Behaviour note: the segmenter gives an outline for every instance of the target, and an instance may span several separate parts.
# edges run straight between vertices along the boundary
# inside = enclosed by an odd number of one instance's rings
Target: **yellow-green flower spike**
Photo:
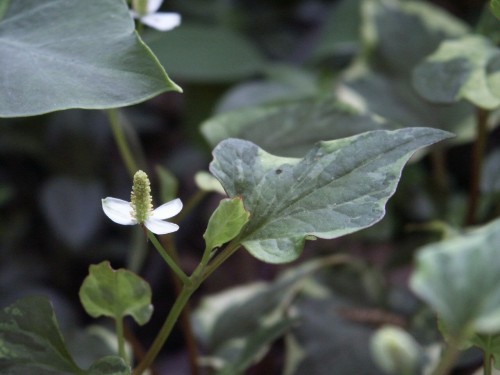
[[[133,184],[131,196],[131,205],[133,210],[132,215],[136,219],[139,224],[141,224],[146,221],[149,217],[153,209],[151,193],[150,182],[148,177],[146,173],[140,170],[135,173],[133,180]]]
[[[135,11],[138,14],[142,16],[146,15],[148,12],[148,0],[132,0],[132,6]]]

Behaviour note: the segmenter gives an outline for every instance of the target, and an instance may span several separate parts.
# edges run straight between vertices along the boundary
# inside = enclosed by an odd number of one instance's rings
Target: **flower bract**
[[[147,229],[156,234],[165,234],[174,232],[179,229],[178,225],[164,220],[168,219],[178,214],[181,210],[183,206],[181,200],[177,198],[158,207],[159,208],[153,209],[152,202],[150,184],[148,177],[144,172],[139,170],[135,173],[131,197],[131,201],[129,202],[118,198],[108,197],[102,200],[102,205],[104,213],[113,221],[119,224],[126,225],[132,225],[139,224],[144,225]]]
[[[139,7],[135,7],[131,12],[134,18],[139,19],[141,23],[156,29],[160,31],[167,31],[172,29],[180,25],[181,21],[181,17],[178,13],[170,12],[157,12],[164,0],[147,0],[145,9],[139,9]]]

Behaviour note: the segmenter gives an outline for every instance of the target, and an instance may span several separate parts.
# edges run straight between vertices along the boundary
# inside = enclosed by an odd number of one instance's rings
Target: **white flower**
[[[134,8],[131,12],[134,18],[139,19],[141,23],[161,31],[168,31],[180,25],[181,21],[181,17],[178,13],[168,12],[157,12],[164,0],[139,0],[137,1],[133,1]],[[140,9],[144,1],[146,1],[145,9]]]
[[[183,206],[181,200],[177,198],[156,208],[150,212],[148,217],[143,223],[139,223],[133,214],[134,212],[131,202],[111,197],[108,197],[102,200],[102,204],[104,212],[111,220],[118,224],[127,225],[144,224],[150,231],[156,234],[165,234],[174,232],[180,229],[178,225],[163,220],[168,219],[178,214],[181,210]]]
[[[111,220],[119,224],[126,225],[132,225],[139,224],[143,225],[152,232],[156,234],[165,234],[174,232],[179,229],[178,225],[163,220],[170,218],[178,214],[181,210],[183,206],[181,200],[177,198],[154,209],[153,210],[150,183],[149,178],[145,172],[139,170],[134,174],[131,198],[130,202],[115,198],[109,197],[102,200],[103,211]]]

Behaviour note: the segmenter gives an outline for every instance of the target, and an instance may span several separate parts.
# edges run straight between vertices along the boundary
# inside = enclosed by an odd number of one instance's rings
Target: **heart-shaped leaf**
[[[425,128],[407,128],[395,131],[375,131],[344,139],[318,143],[303,159],[281,158],[267,153],[251,142],[234,139],[224,140],[214,150],[214,159],[210,166],[210,171],[219,180],[230,197],[240,196],[251,216],[249,221],[238,237],[244,247],[254,256],[264,261],[274,263],[288,262],[296,259],[302,250],[305,239],[315,237],[331,239],[348,234],[375,224],[385,215],[385,203],[394,192],[404,165],[416,150],[449,137],[449,133],[440,130]]]
[[[239,196],[232,199],[223,199],[212,215],[209,221],[206,232],[204,234],[207,249],[213,249],[220,246],[236,237],[247,222],[249,218],[249,213],[245,210],[242,199]]]
[[[500,272],[500,253],[498,245],[500,241],[500,220],[496,220],[490,224],[466,234],[452,238],[442,242],[429,245],[420,250],[417,257],[417,267],[411,279],[411,289],[436,311],[450,336],[455,339],[460,338],[466,338],[476,332],[483,333],[495,333],[500,331]]]
[[[70,355],[60,331],[52,306],[46,297],[26,297],[5,308],[0,313],[0,372],[5,373],[10,369],[20,367],[30,369],[30,374],[45,370],[78,374],[82,373]]]
[[[0,21],[0,64],[2,71],[0,78],[0,116],[5,117],[27,116],[71,108],[89,108],[98,109],[124,106],[140,102],[169,90],[181,90],[168,77],[163,68],[150,50],[135,33],[134,24],[124,0],[24,0],[20,1],[10,1],[4,16]]]
[[[413,84],[420,95],[433,102],[452,103],[464,99],[482,108],[492,109],[500,105],[500,87],[496,88],[490,84],[488,77],[488,68],[491,61],[500,58],[500,50],[486,38],[481,36],[468,36],[455,40],[444,41],[434,53],[429,56],[420,64],[416,68],[413,75]]]
[[[117,319],[121,319],[127,315],[131,315],[138,324],[142,325],[148,322],[152,314],[153,308],[151,304],[151,288],[147,282],[132,272],[124,269],[113,270],[108,262],[104,261],[97,265],[91,265],[89,269],[89,274],[85,279],[80,289],[80,299],[87,313],[93,317],[105,316]]]

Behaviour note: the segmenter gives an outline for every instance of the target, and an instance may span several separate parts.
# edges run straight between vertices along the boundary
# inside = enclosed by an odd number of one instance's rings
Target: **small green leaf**
[[[425,128],[408,128],[395,131],[373,131],[349,138],[319,143],[302,159],[284,158],[269,154],[251,142],[235,139],[224,140],[214,149],[214,159],[210,166],[210,171],[222,184],[230,197],[241,197],[246,208],[251,214],[250,220],[239,235],[242,244],[252,255],[265,262],[276,263],[288,262],[297,258],[302,250],[306,238],[317,237],[328,239],[339,237],[373,225],[385,216],[385,204],[395,191],[403,166],[415,151],[451,136],[451,134],[440,130]]]
[[[435,102],[451,103],[464,99],[481,108],[492,109],[500,105],[500,88],[492,87],[489,81],[489,74],[488,70],[490,62],[500,57],[500,51],[486,37],[477,36],[468,36],[455,40],[444,41],[436,51],[416,67],[413,76],[413,82],[416,89],[425,99]]]
[[[0,65],[2,69],[0,99],[0,116],[5,117],[27,116],[71,108],[99,109],[125,106],[143,101],[169,90],[181,90],[169,78],[156,58],[135,32],[134,24],[124,0],[85,0],[24,0],[10,2],[4,17],[0,21]]]
[[[89,274],[85,279],[80,289],[80,298],[81,302],[88,314],[94,317],[106,316],[116,319],[121,319],[127,315],[132,316],[137,323],[141,325],[145,324],[150,318],[152,314],[153,308],[151,304],[151,290],[149,284],[138,276],[131,272],[123,269],[113,270],[108,262],[104,261],[97,265],[90,265]]]
[[[212,249],[219,247],[236,237],[244,226],[248,221],[250,215],[245,209],[242,199],[239,196],[232,199],[223,199],[213,214],[210,219],[204,236],[207,248]]]
[[[494,16],[500,19],[500,0],[490,0],[490,7],[492,12]]]
[[[420,250],[417,256],[417,263],[416,270],[411,279],[411,287],[413,291],[436,311],[450,336],[454,338],[469,336],[474,333],[495,333],[500,331],[500,278],[500,255],[498,245],[500,241],[500,219],[492,223],[463,235],[444,241],[426,246]]]
[[[48,299],[41,297],[26,297],[14,303],[0,312],[0,374],[12,368],[25,368],[34,374],[38,370],[48,370],[81,374],[80,370],[70,355],[60,331],[53,309]]]

